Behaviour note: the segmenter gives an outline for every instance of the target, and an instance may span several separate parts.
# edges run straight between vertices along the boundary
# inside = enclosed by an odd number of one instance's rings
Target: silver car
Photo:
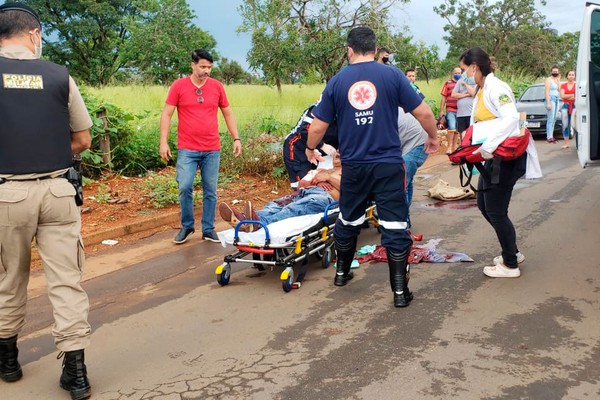
[[[544,92],[544,83],[529,86],[521,95],[517,101],[516,107],[519,112],[524,112],[527,114],[526,118],[528,122],[528,127],[533,135],[546,135],[547,110],[544,101],[545,97]],[[555,117],[554,134],[556,136],[562,137],[562,127],[561,110],[563,102],[559,101],[558,109]]]

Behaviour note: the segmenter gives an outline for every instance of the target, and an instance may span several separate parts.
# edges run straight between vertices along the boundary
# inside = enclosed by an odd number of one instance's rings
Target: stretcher
[[[323,213],[294,217],[266,225],[259,221],[253,220],[244,220],[239,222],[236,227],[222,232],[217,232],[223,246],[231,245],[236,247],[237,251],[224,257],[223,263],[216,268],[217,282],[222,286],[228,285],[231,277],[231,263],[252,263],[254,268],[264,272],[266,265],[272,270],[276,268],[283,268],[280,278],[283,290],[287,292],[300,287],[307,271],[310,256],[316,254],[321,260],[322,268],[328,268],[334,258],[333,237],[333,229],[339,213],[337,201],[328,205]],[[239,229],[245,224],[261,225],[261,229],[248,233]],[[372,221],[376,220],[373,211],[374,207],[370,207],[367,211],[367,218]],[[300,263],[299,269],[296,277],[295,267]]]

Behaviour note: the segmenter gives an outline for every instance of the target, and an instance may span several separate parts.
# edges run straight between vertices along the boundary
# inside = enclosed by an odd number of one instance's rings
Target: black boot
[[[336,256],[336,275],[334,281],[334,285],[339,286],[345,286],[347,282],[353,278],[353,273],[351,270],[351,266],[356,249],[357,237],[349,241],[341,243],[336,240],[335,245],[337,255]]]
[[[21,367],[18,361],[17,335],[6,339],[0,339],[0,379],[6,382],[15,382],[22,378],[23,375]]]
[[[83,400],[91,397],[91,388],[87,376],[87,372],[84,360],[84,350],[77,350],[75,351],[61,352],[57,358],[64,356],[63,363],[63,369],[60,381],[60,387],[70,392],[72,400]]]
[[[390,275],[390,282],[392,290],[394,294],[394,307],[407,307],[413,299],[413,295],[408,288],[409,274],[409,266],[408,261],[409,249],[408,249],[401,253],[395,253],[387,248],[386,250],[388,259],[388,263]]]

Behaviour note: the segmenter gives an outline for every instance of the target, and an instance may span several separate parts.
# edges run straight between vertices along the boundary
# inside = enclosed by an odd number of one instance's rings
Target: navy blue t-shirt
[[[402,107],[407,112],[411,112],[423,101],[412,88],[409,81],[399,69],[381,64],[374,61],[351,64],[345,67],[329,81],[318,104],[313,110],[313,115],[324,122],[331,123],[337,118],[340,156],[342,163],[371,163],[375,162],[388,163],[402,162],[402,153],[398,130],[398,107]]]

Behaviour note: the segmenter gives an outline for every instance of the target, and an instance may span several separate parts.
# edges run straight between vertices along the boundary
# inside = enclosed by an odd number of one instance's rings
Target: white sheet
[[[272,246],[275,245],[286,243],[286,239],[299,234],[318,223],[323,218],[323,213],[293,217],[267,225]],[[264,246],[266,237],[265,230],[261,228],[257,231],[253,232],[246,232],[238,231],[239,239],[239,243],[251,243],[257,246]],[[225,247],[229,244],[233,244],[235,232],[234,228],[217,233],[223,247]]]

